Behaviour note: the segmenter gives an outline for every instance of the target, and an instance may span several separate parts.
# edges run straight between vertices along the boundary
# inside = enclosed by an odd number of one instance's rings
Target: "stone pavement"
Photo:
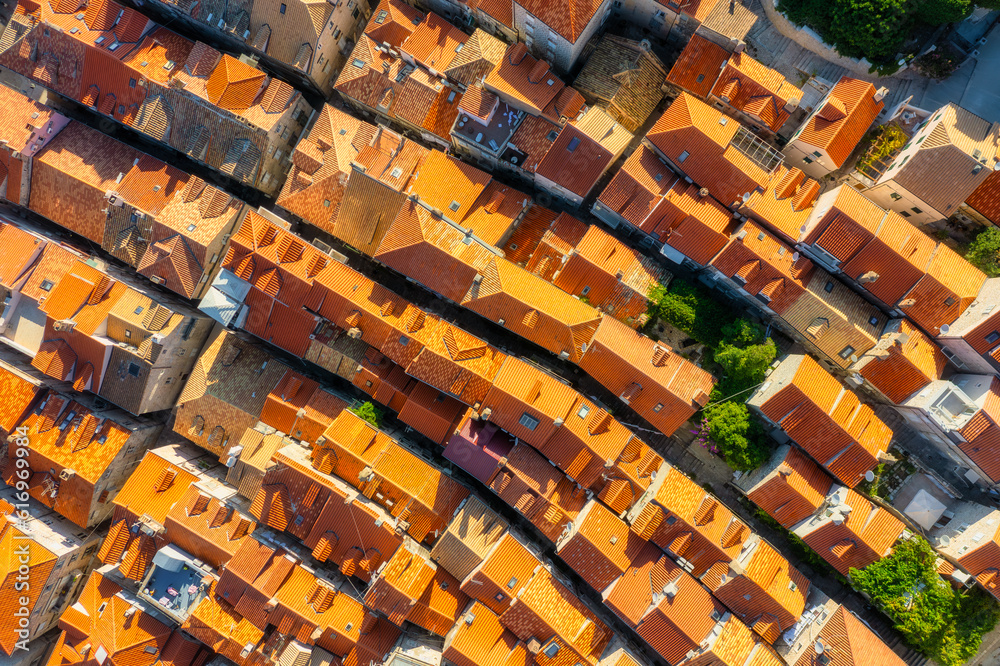
[[[930,110],[942,106],[950,101],[954,101],[970,111],[990,121],[1000,121],[1000,77],[997,73],[1000,68],[1000,25],[996,25],[986,37],[986,43],[978,47],[978,55],[967,60],[952,77],[941,82],[931,82],[919,104],[922,108]]]

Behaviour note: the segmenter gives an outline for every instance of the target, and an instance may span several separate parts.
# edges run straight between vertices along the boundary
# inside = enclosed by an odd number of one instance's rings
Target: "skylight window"
[[[175,62],[171,60],[167,60],[165,64],[163,65],[163,69],[168,70],[172,70],[175,65]]]
[[[100,44],[104,42],[106,38],[103,34],[95,39],[95,44]]]
[[[194,224],[190,224],[189,226],[188,224],[187,230],[190,232],[196,230],[197,226]]]
[[[375,20],[375,24],[383,24],[388,14],[387,10],[381,10],[377,16]]]
[[[398,167],[392,170],[391,174],[391,178],[396,179],[400,178],[402,174],[402,169]]]
[[[458,201],[454,200],[449,204],[449,209],[454,212],[457,212],[460,208],[460,204]]]
[[[358,59],[354,59],[352,63],[353,66],[360,69],[364,68],[364,63],[362,60]]]

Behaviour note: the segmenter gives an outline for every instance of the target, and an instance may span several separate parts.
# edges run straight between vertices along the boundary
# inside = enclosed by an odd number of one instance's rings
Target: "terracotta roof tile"
[[[753,161],[731,143],[741,129],[741,125],[710,106],[683,92],[670,106],[648,133],[647,138],[657,150],[678,166],[700,186],[707,187],[714,198],[725,205],[731,204],[748,192],[767,187],[770,171]]]
[[[545,569],[540,569],[532,578],[526,587],[522,589],[514,603],[500,618],[501,623],[525,642],[534,636],[546,641],[551,638],[556,640],[590,664],[595,664],[611,637],[611,630],[585,607],[580,600]]]
[[[884,107],[884,102],[875,100],[876,89],[871,83],[844,76],[832,89],[826,101],[836,112],[830,112],[825,105],[818,105],[815,112],[809,117],[800,129],[796,140],[826,151],[835,168],[841,167]]]
[[[605,595],[605,603],[643,638],[654,650],[671,663],[679,663],[690,650],[695,649],[705,640],[725,610],[697,580],[686,573],[651,543],[636,557],[631,567],[619,578]]]
[[[941,379],[947,364],[947,360],[940,348],[907,320],[898,320],[888,325],[878,344],[851,367],[891,401],[898,404],[933,381]]]
[[[604,317],[581,363],[581,368],[614,394],[627,397],[628,405],[664,433],[670,435],[681,425],[706,401],[714,383],[710,374],[674,353],[668,348],[636,332],[613,318]]]
[[[571,532],[559,542],[557,549],[559,556],[595,590],[602,591],[610,585],[629,568],[647,542],[629,528],[628,524],[596,500],[591,500],[575,521]]]

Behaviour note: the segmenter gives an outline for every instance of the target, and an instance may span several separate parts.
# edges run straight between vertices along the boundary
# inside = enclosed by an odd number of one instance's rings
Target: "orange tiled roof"
[[[876,88],[869,82],[851,78],[845,76],[834,86],[824,104],[820,105],[801,127],[795,140],[826,151],[835,169],[842,166],[884,107],[884,102],[875,100]]]
[[[601,316],[597,310],[562,291],[553,285],[502,258],[493,258],[481,274],[483,279],[471,288],[463,300],[462,305],[496,322],[503,321],[502,326],[556,354],[566,353],[571,361],[577,362],[597,329]]]
[[[811,214],[820,189],[819,183],[805,176],[799,169],[782,167],[774,172],[766,189],[752,193],[750,198],[741,206],[741,212],[766,225],[788,243],[795,243],[801,235],[800,229],[805,225]]]
[[[603,591],[628,569],[648,542],[630,529],[628,524],[596,500],[591,500],[575,521],[570,534],[560,540],[557,549],[559,556],[595,590]]]
[[[424,20],[424,14],[407,4],[399,0],[381,0],[372,13],[372,17],[365,27],[364,32],[374,41],[379,44],[386,42],[395,47],[400,47]]]
[[[529,582],[534,571],[541,566],[540,560],[534,555],[514,536],[509,531],[501,539],[497,546],[488,553],[483,560],[462,582],[462,591],[491,609],[495,613],[504,613],[523,587]]]
[[[759,120],[773,132],[781,128],[791,115],[786,108],[787,103],[796,104],[802,100],[803,91],[785,80],[784,76],[775,70],[765,66],[742,51],[731,55],[718,77],[711,94],[725,101],[733,107]]]
[[[789,528],[813,514],[825,500],[833,481],[824,471],[796,447],[786,446],[785,454],[770,472],[747,491],[748,497],[785,527]],[[776,456],[781,454],[780,448]]]
[[[642,536],[692,563],[692,574],[700,575],[718,562],[732,562],[741,551],[744,543],[750,536],[750,529],[716,498],[672,467],[667,472],[655,495],[655,502],[636,506],[632,512],[632,528]]]
[[[849,510],[846,517],[839,525],[830,518],[814,525],[810,522],[794,531],[797,535],[843,575],[848,575],[850,568],[863,568],[886,556],[905,528],[904,524],[883,508],[879,507],[852,490],[840,486],[838,491],[839,501],[832,501],[830,505],[838,505]]]
[[[75,659],[65,660],[68,650],[78,655],[81,661],[96,660],[94,655],[102,652],[114,663],[126,663],[138,666],[152,666],[159,661],[172,634],[172,628],[164,624],[155,617],[139,608],[133,607],[131,602],[122,594],[123,588],[95,571],[90,574],[77,602],[64,613],[60,620],[60,627],[64,630],[60,640],[63,645],[63,663],[72,663]],[[125,614],[131,607],[132,615]]]
[[[487,484],[504,501],[519,511],[547,537],[554,542],[569,524],[574,521],[587,500],[585,491],[552,466],[544,457],[522,442],[515,446],[495,472]]]
[[[877,345],[862,357],[853,368],[870,383],[894,403],[900,403],[933,381],[941,379],[947,364],[947,359],[937,345],[907,320],[898,320],[891,331],[888,327]]]
[[[514,633],[504,627],[495,613],[481,603],[477,602],[470,606],[463,617],[459,619],[455,633],[447,638],[442,656],[456,666],[479,666],[486,664],[501,666],[520,666],[532,659],[526,647]]]
[[[502,60],[487,76],[484,82],[486,88],[524,108],[535,116],[541,115],[557,97],[566,85],[550,71],[548,63],[537,60],[528,53],[527,48],[523,43],[510,45]]]
[[[707,637],[722,616],[724,609],[697,580],[685,572],[652,544],[648,544],[621,578],[617,580],[605,596],[605,602],[619,617],[636,631],[654,650],[671,663],[680,663],[689,651],[697,648]]]
[[[537,166],[535,173],[562,188],[582,198],[586,198],[601,176],[615,158],[613,153],[573,125],[567,125],[559,134]]]
[[[116,496],[114,502],[116,507],[115,520],[130,515],[134,520],[143,515],[148,515],[158,523],[163,524],[170,509],[182,498],[196,478],[193,474],[169,462],[152,451],[146,453],[139,465]]]
[[[816,642],[808,646],[793,666],[810,666],[816,662],[818,654],[816,647],[817,641],[823,645],[825,654],[832,654],[831,666],[903,666],[904,662],[874,633],[843,606],[839,606],[832,616],[821,628]]]
[[[747,293],[760,299],[776,314],[781,315],[804,294],[815,271],[812,262],[798,253],[753,222],[747,222],[719,255],[712,260],[713,267],[724,275],[740,285]]]
[[[905,315],[933,337],[939,333],[941,325],[953,323],[974,301],[986,279],[985,274],[943,243],[939,243],[923,277],[906,293],[904,298],[896,305],[904,310]]]
[[[711,195],[726,206],[740,199],[744,193],[751,193],[758,188],[766,188],[769,181],[769,173],[731,144],[740,126],[739,122],[727,118],[722,112],[683,92],[670,106],[647,134],[647,138],[657,150],[678,166],[699,185],[708,188]]]
[[[501,623],[524,641],[534,637],[546,642],[553,638],[590,664],[595,664],[612,636],[610,629],[585,607],[580,600],[545,569],[539,569],[526,587],[522,589],[514,603],[500,618]]]
[[[691,38],[669,72],[666,81],[679,87],[701,98],[708,96],[730,56],[727,50],[696,33]]]
[[[965,204],[972,208],[995,224],[1000,223],[1000,173],[994,171],[982,182],[966,200]]]
[[[100,479],[104,477],[133,433],[110,418],[95,414],[81,404],[61,395],[48,394],[43,411],[28,415],[21,423],[32,443],[29,459],[30,469],[58,477],[66,469],[73,473],[57,485],[55,494],[48,493],[37,495],[37,499],[82,527],[90,526],[90,513],[96,502],[95,488]],[[15,465],[9,464],[5,476],[9,484],[15,481]],[[16,449],[11,448],[9,453],[13,457]]]
[[[592,0],[571,0],[555,3],[542,0],[519,0],[518,4],[573,45],[582,37],[585,31],[597,17],[598,10],[602,7],[602,3]]]
[[[717,565],[703,575],[702,580],[712,591],[714,595],[769,643],[773,644],[781,634],[795,624],[804,611],[810,584],[808,580],[771,546],[761,538],[755,537],[751,550],[737,559],[738,569],[731,564]]]
[[[1000,479],[1000,409],[1000,380],[994,378],[985,399],[983,407],[959,432],[966,441],[958,445],[992,480]]]
[[[444,72],[469,40],[469,36],[433,12],[429,12],[400,46],[402,51],[412,56],[416,62],[437,72]]]
[[[794,374],[777,382],[763,397],[759,404],[763,413],[785,430],[791,438],[844,483],[852,487],[859,483],[865,472],[876,467],[880,454],[888,450],[893,432],[853,393],[844,388],[838,381],[809,356],[793,356],[785,360],[794,370]]]
[[[27,608],[31,615],[35,615],[36,606],[57,563],[57,555],[44,546],[29,534],[17,528],[15,518],[10,515],[0,516],[0,553],[4,554],[0,560],[0,607],[7,609],[4,615],[4,635],[0,636],[0,648],[8,655],[15,654],[15,646],[18,641],[16,630],[19,624],[14,614],[18,609]],[[18,580],[28,583],[27,589],[17,590],[14,586]],[[26,555],[27,562],[19,561]],[[23,566],[29,568],[26,575]]]
[[[579,366],[610,391],[627,402],[629,406],[664,433],[670,435],[687,420],[707,400],[715,381],[711,375],[675,353],[668,347],[644,336],[611,317],[604,317]]]

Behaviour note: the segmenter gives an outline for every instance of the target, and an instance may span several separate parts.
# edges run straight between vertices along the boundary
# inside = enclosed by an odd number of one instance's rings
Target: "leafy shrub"
[[[962,20],[972,9],[970,0],[922,0],[917,6],[915,14],[918,19],[930,25],[935,26]]]
[[[903,636],[906,642],[943,666],[959,666],[977,653],[983,636],[994,628],[1000,618],[1000,608],[992,597],[977,588],[964,593],[957,592],[941,578],[936,569],[937,555],[925,540],[916,536],[897,545],[891,555],[861,570],[851,569],[850,575],[855,587],[866,594],[893,619],[896,628]]]
[[[965,255],[966,259],[990,277],[1000,276],[1000,228],[991,226],[978,234],[969,246]]]
[[[808,26],[815,30],[842,55],[855,58],[866,58],[873,63],[892,61],[915,24],[916,19],[907,0],[779,0],[778,9],[796,24]]]
[[[376,407],[372,402],[368,401],[361,404],[351,407],[350,411],[360,418],[377,428],[381,425],[383,414],[381,410]]]
[[[737,346],[755,345],[764,342],[764,335],[765,331],[761,325],[747,320],[743,318],[737,318],[722,327],[721,331],[723,340]]]
[[[669,290],[661,285],[654,286],[649,295],[650,307],[650,314],[663,320],[690,335],[701,343],[714,347],[722,341],[722,327],[732,322],[733,318],[728,308],[716,300],[708,289],[680,279],[673,279]]]
[[[758,421],[750,415],[748,408],[743,402],[727,401],[705,409],[705,422],[710,436],[716,443],[720,452],[731,467],[736,470],[745,471],[756,469],[768,459],[770,452],[766,434]]]

